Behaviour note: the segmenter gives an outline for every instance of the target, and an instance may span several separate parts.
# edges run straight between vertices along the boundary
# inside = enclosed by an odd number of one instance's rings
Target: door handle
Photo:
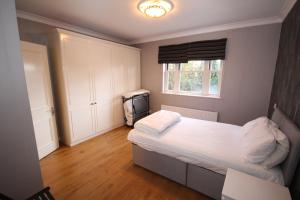
[[[54,116],[55,112],[55,108],[53,107],[51,107],[51,112]]]

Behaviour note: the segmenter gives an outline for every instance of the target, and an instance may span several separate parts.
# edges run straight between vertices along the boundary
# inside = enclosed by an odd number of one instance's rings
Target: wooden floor
[[[51,192],[57,200],[82,200],[121,199],[128,199],[132,200],[139,199],[176,199],[174,200],[184,199],[188,200],[197,199],[204,200],[209,198],[196,192],[169,180],[161,176],[146,170],[133,164],[131,150],[131,145],[127,140],[127,135],[130,129],[126,127],[122,127],[73,147],[62,147],[45,158],[40,161],[44,185],[51,187]]]

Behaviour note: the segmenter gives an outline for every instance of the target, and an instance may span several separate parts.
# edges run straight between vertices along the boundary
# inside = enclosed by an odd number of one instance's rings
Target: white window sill
[[[218,99],[223,99],[219,96],[213,95],[203,95],[199,94],[187,93],[176,93],[169,91],[164,91],[160,93],[170,95],[184,96],[195,97],[205,98]]]

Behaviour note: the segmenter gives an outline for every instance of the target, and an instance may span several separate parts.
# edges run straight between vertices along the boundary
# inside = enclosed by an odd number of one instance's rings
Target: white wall
[[[24,199],[32,195],[42,189],[43,187],[36,146],[33,127],[30,110],[29,102],[26,87],[25,76],[21,57],[16,15],[14,0],[0,0],[0,192],[15,199]]]

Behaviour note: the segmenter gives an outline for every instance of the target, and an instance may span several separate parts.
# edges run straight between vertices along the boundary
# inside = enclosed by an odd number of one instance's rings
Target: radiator
[[[191,109],[179,107],[165,105],[161,105],[161,109],[164,110],[172,111],[180,113],[182,116],[192,118],[198,119],[211,121],[215,121],[215,123],[218,119],[218,112],[205,111],[203,110]]]

